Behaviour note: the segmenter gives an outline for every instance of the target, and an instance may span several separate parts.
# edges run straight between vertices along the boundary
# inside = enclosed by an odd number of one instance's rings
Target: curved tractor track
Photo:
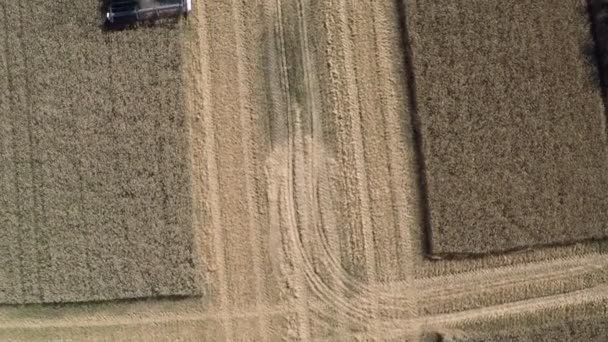
[[[287,136],[288,140],[274,147],[267,164],[267,176],[269,180],[268,196],[270,200],[270,210],[274,215],[270,228],[277,244],[279,240],[288,245],[281,247],[283,257],[293,272],[293,283],[299,296],[312,297],[304,300],[304,305],[311,305],[310,310],[321,317],[326,315],[335,318],[340,327],[357,326],[370,326],[385,332],[398,335],[405,331],[404,318],[388,319],[377,316],[382,311],[402,312],[399,316],[406,316],[411,305],[411,298],[408,294],[380,290],[365,280],[352,275],[342,264],[337,246],[337,224],[335,203],[340,200],[334,182],[340,178],[339,163],[325,151],[321,113],[324,104],[319,101],[318,79],[312,59],[305,11],[309,10],[308,1],[297,1],[296,13],[286,12],[281,3],[277,1],[274,45],[279,50],[274,59],[278,67],[268,69],[276,72],[269,78],[280,80],[280,89],[274,92],[274,103],[285,103],[281,106],[288,114],[278,112],[271,125],[282,132],[273,132],[272,136]],[[345,115],[337,121],[351,121],[351,115]],[[286,44],[298,52],[286,53]],[[292,76],[293,68],[302,71],[300,75]],[[286,38],[298,37],[298,41],[286,42]],[[339,124],[353,126],[353,122],[339,122]],[[281,22],[290,22],[290,26],[281,25]],[[364,159],[360,152],[355,158]],[[282,265],[274,264],[281,269],[286,269]],[[297,32],[284,32],[296,28]],[[294,85],[294,80],[304,83]],[[303,96],[294,95],[299,90]],[[347,45],[347,40],[343,38],[342,43]],[[363,246],[372,250],[374,246]],[[303,279],[307,284],[300,284]]]

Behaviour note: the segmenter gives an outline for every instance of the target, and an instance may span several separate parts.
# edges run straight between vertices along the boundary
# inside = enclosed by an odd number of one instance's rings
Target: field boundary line
[[[219,321],[229,321],[235,319],[244,319],[262,316],[279,315],[287,315],[293,313],[293,308],[288,305],[280,305],[275,307],[260,308],[260,310],[246,311],[237,311],[231,312],[226,310],[216,311],[210,311],[206,313],[181,314],[170,311],[165,312],[161,312],[153,316],[147,316],[139,314],[130,314],[126,316],[113,316],[96,315],[87,317],[50,319],[23,319],[19,318],[4,320],[0,320],[0,330],[11,329],[29,329],[62,328],[99,327],[155,324],[176,322],[214,320]]]

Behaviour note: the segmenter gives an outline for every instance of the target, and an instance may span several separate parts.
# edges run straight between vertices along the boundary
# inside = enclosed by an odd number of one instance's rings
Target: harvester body
[[[191,0],[110,0],[108,6],[106,13],[106,19],[107,23],[116,25],[129,24],[140,21],[145,21],[154,20],[166,17],[173,17],[187,14],[192,9]]]

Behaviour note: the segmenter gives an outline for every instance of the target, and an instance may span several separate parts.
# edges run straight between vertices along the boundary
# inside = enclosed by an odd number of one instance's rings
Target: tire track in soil
[[[344,279],[345,282],[352,282],[359,285],[364,287],[369,288],[369,285],[359,281],[358,279],[347,274],[347,278]],[[339,261],[332,255],[331,250],[324,251],[327,253],[330,261],[332,261],[332,266],[338,268],[339,266]],[[339,83],[340,82],[334,79],[333,83],[335,88],[340,87]],[[320,240],[326,245],[324,246],[329,247],[324,239]],[[346,23],[342,23],[342,28],[346,27]],[[350,69],[355,69],[357,68],[351,65]],[[351,87],[356,87],[356,85],[351,85]],[[319,232],[320,236],[324,232]],[[340,114],[334,113],[335,116]],[[352,91],[356,93],[356,89]],[[336,98],[334,101],[338,101]],[[363,167],[363,163],[362,165],[359,167]],[[364,158],[360,156],[359,158]],[[334,70],[334,72],[338,72]],[[350,81],[353,82],[355,81]]]
[[[348,149],[348,138],[352,139],[350,146],[351,150],[346,160],[350,159],[354,172],[345,178],[352,188],[348,190],[349,201],[356,209],[357,215],[350,215],[350,219],[355,221],[350,226],[353,236],[360,235],[355,241],[361,239],[360,250],[352,250],[356,259],[364,259],[364,276],[351,276],[353,280],[361,284],[378,282],[376,268],[375,247],[370,205],[369,204],[370,196],[367,186],[368,176],[366,172],[366,163],[363,145],[361,95],[357,80],[365,68],[361,68],[355,63],[356,53],[354,38],[355,33],[351,9],[346,0],[340,0],[338,6],[339,21],[342,28],[340,42],[345,51],[343,56],[345,68],[344,74],[347,103],[350,105],[348,119],[344,121],[346,127],[337,131],[349,132],[344,142],[337,139],[345,153]],[[378,312],[379,300],[378,296],[371,296],[369,302],[369,313],[373,318],[369,324],[373,324],[379,320]],[[374,325],[371,330],[379,330]]]
[[[608,285],[602,285],[596,287],[559,295],[545,297],[454,313],[435,315],[431,317],[419,317],[401,320],[400,324],[407,327],[407,331],[396,330],[383,332],[382,337],[396,337],[416,331],[425,326],[450,327],[468,323],[473,321],[512,316],[569,307],[582,304],[603,302],[608,300]],[[212,312],[192,314],[177,314],[171,311],[159,313],[153,316],[147,316],[143,314],[135,314],[121,317],[100,315],[94,315],[84,319],[67,319],[63,318],[51,319],[12,319],[0,321],[0,329],[39,329],[64,327],[69,328],[92,326],[118,326],[155,324],[167,322],[198,321],[237,318],[246,318],[262,314],[271,315],[287,315],[294,310],[291,305],[287,304],[277,308],[246,312],[230,312],[226,315],[216,312]]]
[[[454,326],[480,320],[487,320],[500,317],[514,316],[563,308],[589,303],[600,302],[608,300],[608,285],[601,285],[596,287],[591,288],[558,295],[543,297],[520,301],[488,307],[447,314],[441,314],[421,319],[417,319],[417,324],[422,324],[442,326]]]
[[[388,284],[378,284],[379,288],[386,288],[382,291],[389,291],[389,287],[395,291],[402,292],[413,286],[416,290],[425,293],[419,297],[435,300],[440,296],[447,300],[452,297],[473,292],[483,291],[494,288],[505,289],[513,288],[531,283],[544,281],[561,282],[569,280],[574,280],[585,274],[596,272],[608,268],[608,258],[603,255],[591,255],[578,258],[559,259],[543,262],[506,266],[497,268],[483,272],[471,272],[441,276],[417,278],[412,286],[407,282],[395,282]],[[470,286],[475,286],[474,290]]]
[[[289,65],[287,59],[285,44],[285,34],[283,22],[283,4],[280,0],[276,0],[274,9],[276,21],[275,31],[276,37],[275,47],[280,51],[277,61],[279,65],[276,77],[281,83],[281,94],[272,101],[276,105],[280,104],[285,112],[277,111],[278,116],[273,117],[273,127],[276,133],[271,135],[285,139],[282,146],[273,146],[273,151],[279,152],[275,161],[280,181],[276,186],[273,182],[274,177],[269,177],[270,198],[278,192],[278,196],[275,196],[278,206],[274,207],[279,210],[279,223],[271,224],[270,229],[282,227],[297,227],[297,213],[291,210],[297,210],[293,202],[293,184],[292,179],[294,172],[292,159],[294,155],[294,144],[290,141],[291,127],[289,120],[293,109],[290,99],[290,86],[288,74]],[[289,263],[287,276],[289,287],[293,289],[293,294],[298,300],[297,334],[300,339],[309,340],[311,336],[309,323],[308,302],[308,296],[305,279],[300,266],[302,263],[300,259],[292,257],[290,248],[285,249],[287,243],[289,247],[289,241],[285,241],[286,236],[281,236],[285,260]],[[269,164],[269,174],[274,172]],[[288,115],[283,116],[284,112]]]
[[[404,307],[411,307],[411,306],[407,299],[408,295],[395,294],[391,291],[377,293],[379,301],[384,303],[378,306],[381,309],[390,309],[403,310]],[[374,30],[373,34],[377,43],[376,48],[377,49],[376,54],[385,57],[386,51],[386,47],[377,42],[382,40],[378,30],[377,24],[378,18],[382,17],[378,9],[374,6],[372,19]],[[382,102],[382,109],[389,107],[388,110],[383,110],[383,113],[392,110],[397,115],[398,111],[393,110],[399,106],[393,103],[397,100],[393,98],[392,104],[389,100],[390,98]],[[387,58],[380,59],[377,66],[378,70],[375,72],[382,73],[384,67],[383,63],[390,62]],[[357,72],[365,72],[362,70],[369,71],[362,65],[346,67],[348,71],[353,69]],[[364,287],[364,291],[370,292],[369,288],[365,288],[366,284],[359,282],[359,288]],[[341,26],[343,31],[347,26],[344,19],[343,15]],[[327,252],[333,262],[334,260],[334,267],[339,267],[337,262],[335,262],[335,258],[331,258],[331,253]],[[391,87],[387,86],[385,82],[383,90],[391,90]],[[392,24],[384,22],[385,26],[390,28]],[[385,304],[386,303],[395,302],[400,304],[389,305]],[[356,281],[356,279],[346,279],[346,281]],[[402,222],[407,222],[410,220],[402,220]],[[392,137],[398,136],[393,133]],[[342,36],[347,33],[342,32]],[[341,64],[338,60],[336,64]],[[396,146],[399,144],[397,139]],[[388,76],[386,74],[380,77]],[[386,38],[384,38],[385,44],[386,42]],[[341,87],[337,85],[333,87]],[[337,32],[341,32],[338,29]],[[387,32],[383,32],[385,35]],[[339,71],[335,71],[336,74]],[[386,79],[382,78],[380,79],[384,80]],[[387,81],[390,78],[386,78]],[[371,290],[372,293],[375,290]]]
[[[194,8],[194,19],[196,24],[197,44],[194,48],[196,52],[192,54],[201,65],[195,65],[194,82],[196,92],[192,99],[194,107],[193,126],[198,124],[198,128],[194,127],[193,133],[196,133],[200,128],[202,137],[201,141],[197,142],[197,135],[193,136],[193,159],[194,163],[200,160],[199,168],[193,176],[195,185],[197,183],[202,193],[207,186],[207,190],[200,198],[202,205],[206,211],[200,220],[201,237],[208,236],[213,243],[208,244],[207,240],[201,241],[201,246],[208,245],[210,252],[202,258],[214,262],[207,266],[207,274],[216,276],[219,316],[226,341],[231,341],[233,335],[229,319],[228,302],[228,287],[226,277],[226,263],[224,251],[225,247],[223,228],[220,222],[218,166],[217,161],[215,126],[212,113],[213,101],[210,73],[210,35],[208,27],[207,6],[204,2],[199,2]]]
[[[193,313],[183,312],[177,313],[173,311],[160,312],[149,316],[144,313],[138,314],[132,314],[125,316],[92,315],[85,318],[71,319],[62,318],[46,319],[16,319],[0,320],[0,330],[11,329],[24,329],[67,328],[90,327],[104,327],[134,325],[142,325],[188,321],[204,321],[219,320],[229,322],[236,319],[245,319],[256,318],[260,316],[271,316],[276,315],[287,316],[293,312],[293,307],[286,305],[282,305],[271,308],[260,308],[260,310],[244,311],[239,310],[233,311],[224,310],[218,311],[211,311],[203,313]]]
[[[438,298],[448,298],[455,295],[463,295],[469,293],[488,290],[495,288],[504,288],[513,287],[541,281],[554,281],[558,282],[567,279],[574,279],[584,274],[608,268],[608,259],[600,255],[593,258],[584,258],[584,264],[577,260],[558,260],[557,262],[520,265],[503,269],[496,269],[492,275],[494,279],[490,279],[484,274],[479,275],[473,274],[467,274],[425,279],[419,280],[416,285],[417,289],[424,292],[430,298],[434,300]]]
[[[281,30],[288,29],[284,26],[278,30],[276,46],[280,49],[279,53],[284,61],[278,79],[283,80],[283,93],[276,97],[275,102],[280,102],[283,97],[286,101],[287,124],[281,116],[276,118],[275,129],[283,129],[285,132],[273,132],[272,136],[287,136],[289,140],[282,148],[275,147],[268,163],[269,180],[273,180],[269,186],[269,197],[274,204],[274,210],[284,210],[274,217],[271,229],[287,228],[289,249],[283,249],[285,258],[292,267],[302,269],[310,290],[327,308],[311,308],[311,311],[318,310],[340,313],[341,325],[366,325],[379,320],[372,314],[381,297],[384,303],[395,303],[386,307],[395,310],[400,310],[399,301],[408,300],[399,294],[383,293],[378,296],[369,285],[357,279],[344,270],[332,251],[321,218],[317,216],[323,206],[318,203],[317,193],[323,186],[318,184],[324,181],[316,169],[320,163],[316,161],[314,156],[325,156],[323,150],[314,134],[319,129],[314,126],[319,125],[317,105],[310,93],[315,93],[310,87],[311,68],[307,39],[305,28],[305,16],[301,11],[305,7],[300,1],[297,6],[296,17],[283,22],[296,23],[301,32],[294,33],[302,39],[296,43],[303,57],[302,61],[295,60],[285,51],[286,39]],[[290,82],[290,73],[297,67],[297,63],[303,64],[304,76],[308,94],[300,97],[291,95],[298,85]],[[400,332],[405,328],[397,322],[379,322],[377,329],[384,331],[388,328]],[[328,267],[325,271],[329,273],[329,279],[324,279],[318,275],[320,266]],[[321,247],[320,255],[315,255],[313,251]],[[308,120],[310,127],[301,127]],[[298,283],[298,279],[290,281],[293,285]],[[357,300],[346,299],[346,295]],[[278,13],[283,16],[294,14]],[[324,265],[320,265],[319,260],[323,260]],[[282,170],[280,165],[286,165]]]
[[[377,281],[375,266],[375,257],[373,249],[374,245],[373,241],[372,224],[370,219],[369,196],[366,182],[367,178],[363,142],[363,136],[361,132],[361,115],[359,87],[357,83],[358,75],[361,71],[355,63],[355,44],[353,40],[354,32],[352,26],[347,24],[352,13],[348,12],[346,0],[340,0],[338,7],[339,18],[342,29],[341,44],[344,49],[344,54],[346,94],[350,107],[348,118],[344,120],[345,127],[338,130],[348,132],[352,140],[352,155],[343,159],[350,159],[354,167],[352,178],[352,187],[349,192],[349,196],[354,196],[348,200],[354,204],[359,214],[354,215],[359,222],[353,224],[353,232],[361,235],[362,241],[361,251],[353,251],[357,254],[361,254],[361,258],[365,259],[365,279],[372,282]],[[347,150],[348,141],[344,141],[341,146],[343,150]],[[357,232],[354,226],[360,226]]]
[[[235,53],[237,61],[236,65],[238,77],[238,92],[240,100],[240,124],[242,128],[241,143],[243,147],[243,165],[246,166],[252,165],[250,146],[252,146],[251,139],[251,133],[252,128],[249,122],[251,122],[251,114],[248,108],[252,108],[245,101],[250,98],[247,93],[247,84],[244,83],[243,48],[243,34],[247,30],[240,26],[243,22],[241,16],[244,10],[242,0],[232,0],[233,22],[233,29],[235,33]],[[255,307],[259,308],[263,306],[263,289],[262,274],[263,270],[260,259],[261,248],[259,245],[254,216],[256,212],[253,203],[252,192],[252,185],[253,181],[250,173],[246,172],[243,177],[245,181],[246,204],[248,213],[248,223],[247,232],[249,239],[251,253],[254,281],[255,293]],[[267,333],[268,317],[264,315],[258,316],[258,328],[264,339],[267,339]]]

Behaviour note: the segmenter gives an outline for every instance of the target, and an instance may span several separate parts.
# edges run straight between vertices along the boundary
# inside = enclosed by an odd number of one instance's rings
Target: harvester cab
[[[109,0],[106,12],[106,23],[112,25],[126,25],[141,21],[146,21],[155,20],[167,17],[174,17],[188,14],[191,10],[192,6],[192,0]]]

